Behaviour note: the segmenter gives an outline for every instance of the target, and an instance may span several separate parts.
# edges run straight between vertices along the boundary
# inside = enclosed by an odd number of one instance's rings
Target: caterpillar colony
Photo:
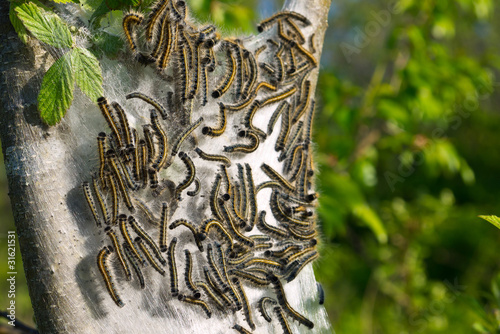
[[[153,97],[141,92],[130,92],[125,98],[143,106],[143,124],[129,122],[126,108],[101,96],[97,103],[109,127],[109,133],[101,132],[97,135],[99,166],[91,182],[83,182],[82,188],[98,229],[103,229],[108,245],[97,251],[97,264],[107,291],[118,307],[126,307],[126,301],[120,298],[120,291],[130,283],[145,289],[149,277],[142,272],[149,266],[154,269],[146,273],[162,275],[172,297],[198,309],[200,316],[241,312],[241,323],[233,325],[236,332],[251,333],[255,328],[255,317],[275,321],[286,333],[290,332],[289,322],[297,321],[305,334],[315,324],[289,305],[283,286],[295,279],[304,267],[318,258],[315,208],[317,195],[313,190],[314,169],[311,140],[314,105],[309,74],[318,64],[315,54],[313,33],[307,39],[301,31],[312,23],[301,14],[289,11],[280,12],[258,24],[259,33],[275,32],[271,38],[257,45],[238,38],[221,38],[214,25],[198,26],[191,22],[185,1],[160,0],[147,15],[128,13],[123,17],[123,28],[128,46],[135,60],[146,66],[153,67],[171,89],[166,95]],[[204,202],[208,219],[198,221],[176,215],[177,208]],[[270,148],[279,152],[279,160],[260,165],[252,164]],[[262,289],[266,296],[253,301],[248,299],[245,290],[249,287]],[[206,105],[215,106],[216,114],[203,112]],[[256,175],[265,182],[256,185]]]

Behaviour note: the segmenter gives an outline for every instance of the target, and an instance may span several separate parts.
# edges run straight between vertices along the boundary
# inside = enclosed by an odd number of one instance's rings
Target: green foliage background
[[[399,0],[393,3],[382,1],[333,0],[323,53],[317,97],[318,102],[315,137],[317,145],[318,184],[321,195],[319,211],[323,238],[320,246],[322,257],[316,264],[316,274],[326,291],[326,308],[337,333],[497,333],[498,323],[494,315],[500,307],[500,289],[497,284],[499,231],[476,216],[484,214],[500,214],[499,129],[500,8],[491,0]],[[225,34],[253,33],[257,22],[281,7],[282,1],[188,0],[195,16],[202,21],[209,19],[222,26]],[[5,177],[3,172],[0,178],[1,237],[6,241],[6,231],[14,228],[9,209]],[[18,274],[18,318],[29,321],[31,312],[25,284]],[[0,263],[0,291],[6,291],[6,256]],[[99,5],[100,1],[85,1],[86,6]],[[0,294],[1,305],[5,305],[6,292]],[[0,251],[6,255],[6,247],[2,241]]]

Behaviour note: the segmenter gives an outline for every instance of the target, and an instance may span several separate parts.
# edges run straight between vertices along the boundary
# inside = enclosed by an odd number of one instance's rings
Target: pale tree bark
[[[10,196],[26,275],[38,328],[43,333],[228,333],[236,323],[248,328],[242,311],[222,313],[215,310],[209,320],[198,306],[188,305],[170,296],[168,274],[164,277],[157,274],[150,268],[145,271],[146,289],[140,290],[135,282],[115,283],[125,306],[121,308],[117,307],[107,292],[97,266],[97,253],[110,241],[102,229],[96,229],[81,190],[82,181],[89,181],[99,164],[96,149],[96,134],[108,128],[97,106],[78,92],[72,106],[60,124],[49,128],[41,122],[37,109],[37,96],[43,75],[55,60],[46,49],[33,40],[26,46],[19,41],[8,20],[8,1],[1,1],[0,42],[1,103],[0,132],[8,179]],[[165,95],[162,80],[155,73],[137,64],[130,58],[112,61],[102,59],[105,95],[108,99],[127,106],[125,95],[133,91],[142,91],[154,95]],[[323,306],[318,305],[318,294],[312,266],[308,264],[292,282],[284,284],[289,304],[315,324],[312,330],[288,318],[293,333],[333,333]],[[283,10],[298,12],[313,22],[304,32],[308,36],[315,32],[316,49],[315,58],[320,58],[331,0],[290,0],[285,3]],[[261,142],[259,156],[243,157],[232,162],[248,163],[252,168],[256,184],[269,180],[261,170],[261,163],[268,163],[280,171],[281,164],[267,162],[276,159],[279,153],[274,150],[274,139]],[[245,285],[256,325],[255,333],[282,333],[282,328],[273,312],[273,322],[266,323],[254,306],[260,296],[274,296],[271,287],[264,289]],[[175,215],[198,223],[207,218],[208,192],[204,202],[186,199],[179,202]],[[278,33],[274,30],[270,30],[244,41],[245,47],[252,49]],[[207,167],[205,171],[201,167],[197,173],[205,190],[211,188],[216,170]],[[138,123],[149,111],[138,111],[138,103],[125,109]],[[184,263],[183,245],[193,236],[179,233],[178,262]],[[171,176],[176,184],[185,178],[183,163],[179,163]],[[311,89],[315,91],[319,65],[310,73]],[[270,210],[266,200],[258,197],[259,210]],[[228,145],[222,138],[206,147]],[[264,129],[266,125],[256,116],[252,122]],[[218,108],[216,102],[207,107],[216,116]],[[192,122],[200,116],[194,107]],[[178,277],[183,281],[183,269],[180,265]],[[207,118],[208,124],[214,124],[217,118]],[[266,189],[261,192],[268,198],[271,191]],[[267,220],[272,223],[272,215],[268,212]],[[118,265],[114,262],[113,271],[118,271]],[[279,132],[279,120],[275,134]]]

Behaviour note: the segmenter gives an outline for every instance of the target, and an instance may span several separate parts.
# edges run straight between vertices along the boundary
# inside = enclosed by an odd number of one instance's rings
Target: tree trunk
[[[81,188],[82,182],[91,180],[99,165],[96,144],[97,133],[109,130],[97,106],[80,93],[76,93],[72,106],[60,124],[49,128],[41,122],[37,109],[37,97],[43,75],[56,59],[33,39],[27,47],[18,39],[8,20],[8,1],[2,1],[0,6],[1,42],[0,61],[2,114],[0,120],[0,130],[10,194],[23,261],[38,328],[43,333],[230,333],[236,323],[248,328],[243,312],[219,312],[211,305],[213,315],[209,320],[199,305],[189,305],[171,296],[169,273],[164,278],[150,267],[144,270],[146,289],[139,289],[136,281],[126,282],[115,259],[110,267],[115,287],[126,306],[118,308],[108,293],[97,265],[97,253],[111,241],[104,231],[96,227]],[[125,60],[102,60],[105,96],[110,101],[116,101],[124,106],[133,125],[148,119],[150,114],[143,104],[127,101],[124,96],[137,90],[161,100],[166,93],[164,81],[153,71],[138,64],[130,57]],[[227,137],[220,137],[205,145],[206,138],[201,133],[202,127],[216,124],[217,119],[208,115],[218,115],[217,101],[211,101],[205,109],[194,108],[191,123],[203,116],[205,121],[183,147],[195,162],[204,197],[190,197],[183,193],[183,200],[178,202],[173,221],[182,217],[197,224],[210,217],[209,196],[219,166],[196,158],[194,141],[211,153],[224,154],[221,147],[229,145]],[[318,294],[312,266],[308,264],[292,282],[284,284],[289,305],[315,323],[312,330],[287,316],[293,333],[327,333],[332,331],[324,308],[318,304]],[[237,163],[250,165],[256,185],[269,180],[260,167],[265,162],[280,172],[283,164],[276,162],[279,154],[273,148],[280,126],[279,119],[272,135],[261,143],[254,154],[231,156],[230,176],[236,179]],[[315,32],[316,48],[315,58],[319,60],[331,0],[297,1],[288,0],[282,9],[301,13],[313,23],[304,30],[306,37]],[[271,285],[265,288],[256,287],[241,279],[251,305],[252,316],[257,327],[254,333],[281,333],[282,329],[273,310],[269,308],[273,321],[268,324],[256,309],[257,302],[264,294],[276,298]],[[177,255],[179,285],[184,285],[184,247],[193,250],[194,261],[202,261],[207,254],[206,243],[204,254],[188,247],[194,237],[181,227],[168,231],[170,240],[178,236]],[[164,174],[178,185],[185,177],[185,166],[179,158]],[[251,50],[277,35],[276,30],[269,30],[242,42]],[[257,198],[258,210],[266,209],[268,223],[274,224],[268,205],[270,190],[264,188]],[[265,130],[270,112],[258,114],[253,118],[253,124]],[[309,75],[311,91],[315,90],[319,65]],[[149,202],[160,213],[161,200],[148,197]],[[159,233],[147,225],[155,240]],[[173,125],[165,125],[167,131],[177,132]],[[195,267],[198,277],[202,277],[202,269]]]

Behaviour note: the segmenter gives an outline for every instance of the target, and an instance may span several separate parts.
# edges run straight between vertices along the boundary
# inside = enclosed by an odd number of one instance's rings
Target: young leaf
[[[9,16],[11,23],[13,26],[21,41],[26,44],[28,40],[28,36],[26,28],[24,26],[21,21],[17,16],[16,11],[15,13],[15,8],[19,6],[19,3],[14,2],[10,2]]]
[[[103,94],[102,84],[103,82],[101,70],[99,62],[91,52],[83,48],[76,48],[71,51],[71,58],[72,68],[75,75],[76,83],[81,90],[85,94],[94,102]]]
[[[500,229],[500,218],[496,216],[492,215],[487,216],[485,215],[480,215],[479,218],[481,218],[487,221],[496,227]]]
[[[56,61],[50,68],[45,75],[43,79],[40,92],[38,96],[38,107],[42,120],[49,125],[54,125],[58,123],[64,115],[71,104],[73,99],[73,94],[75,82],[75,75],[72,68],[71,61],[71,53],[68,52]]]
[[[73,42],[69,29],[61,19],[56,15],[48,11],[47,11],[33,3],[24,3],[15,8],[18,17],[35,38],[52,46],[61,48],[64,47],[71,47]]]

